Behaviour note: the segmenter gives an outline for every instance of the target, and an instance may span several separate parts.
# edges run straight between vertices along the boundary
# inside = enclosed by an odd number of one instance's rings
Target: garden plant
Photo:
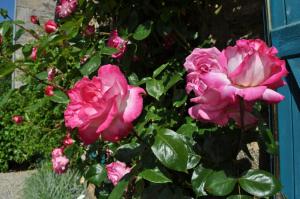
[[[285,98],[274,90],[284,84],[282,78],[288,74],[284,62],[276,56],[277,50],[259,39],[241,39],[223,49],[214,48],[214,39],[208,35],[204,38],[197,33],[202,24],[193,18],[197,14],[206,8],[203,1],[153,1],[77,0],[59,0],[56,7],[56,18],[41,22],[38,16],[31,16],[31,22],[36,25],[37,30],[26,29],[22,21],[13,21],[3,9],[0,13],[6,20],[0,24],[1,41],[0,64],[0,77],[5,78],[15,70],[20,71],[23,84],[19,89],[9,90],[1,94],[0,111],[0,144],[6,151],[0,153],[0,159],[10,159],[22,162],[23,157],[15,158],[14,146],[5,146],[6,140],[18,138],[24,150],[39,150],[41,156],[52,158],[53,172],[62,175],[71,168],[79,171],[85,182],[95,184],[95,197],[112,199],[123,198],[189,198],[221,196],[229,199],[261,197],[270,197],[281,191],[281,184],[270,172],[251,168],[251,156],[246,145],[259,136],[264,141],[263,148],[272,155],[276,154],[276,144],[268,127],[268,119],[261,113],[266,104],[277,104]],[[13,26],[18,29],[14,35],[14,41],[24,34],[32,35],[33,40],[25,44],[16,44],[12,39]],[[15,52],[22,53],[23,58],[13,59]],[[0,170],[7,168],[8,160],[2,164]],[[247,155],[243,157],[238,155],[241,150]]]

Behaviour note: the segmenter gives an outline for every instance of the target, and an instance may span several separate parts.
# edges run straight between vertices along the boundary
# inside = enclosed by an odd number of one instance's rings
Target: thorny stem
[[[38,81],[43,83],[47,85],[53,86],[53,87],[58,89],[64,92],[65,93],[67,93],[67,90],[63,87],[58,85],[51,82],[50,82],[40,79],[33,74],[29,71],[28,71],[25,69],[19,66],[17,66],[17,68],[26,74],[30,75],[32,77]]]
[[[14,24],[17,26],[27,32],[33,37],[38,40],[39,39],[39,35],[38,35],[34,32],[31,31],[23,26],[19,24]],[[9,20],[13,21],[13,19],[9,16],[7,16]]]

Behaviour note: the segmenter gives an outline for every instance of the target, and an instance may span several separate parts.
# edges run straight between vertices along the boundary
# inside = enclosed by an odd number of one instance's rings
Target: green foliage
[[[58,106],[53,109],[53,103],[49,99],[43,97],[43,88],[25,86],[18,90],[12,90],[1,96],[0,107],[0,148],[1,146],[0,155],[0,171],[6,171],[9,165],[26,164],[32,165],[36,162],[49,157],[53,148],[56,147],[61,140],[64,134],[64,130],[55,128],[58,124],[60,126],[64,123],[61,118],[61,114],[64,109],[64,106]],[[21,124],[14,124],[11,117],[15,115],[22,115],[25,121]],[[54,111],[49,111],[51,109]]]
[[[206,1],[137,1],[133,0],[120,2],[113,0],[102,1],[98,4],[93,1],[79,0],[77,11],[67,18],[56,20],[59,25],[58,32],[47,34],[25,29],[16,33],[16,39],[26,32],[36,38],[27,44],[14,45],[12,41],[13,25],[22,22],[7,20],[0,24],[3,42],[0,48],[0,77],[7,77],[16,68],[24,72],[22,79],[24,85],[19,89],[9,91],[5,86],[5,94],[0,94],[0,171],[6,171],[11,162],[15,163],[34,162],[43,158],[49,159],[52,148],[59,147],[66,132],[64,125],[64,111],[68,102],[68,97],[65,92],[74,86],[76,82],[84,77],[92,78],[96,75],[99,67],[106,64],[118,65],[127,78],[129,83],[143,88],[148,92],[144,97],[144,105],[142,114],[133,124],[133,131],[123,140],[113,143],[100,140],[88,146],[83,146],[77,137],[77,128],[71,132],[72,138],[77,141],[63,151],[70,160],[69,167],[77,167],[80,172],[79,176],[84,176],[87,181],[96,185],[96,197],[101,198],[159,198],[195,198],[203,196],[222,196],[231,199],[239,198],[246,199],[250,195],[261,197],[271,196],[280,190],[279,182],[269,173],[258,170],[251,170],[249,158],[237,159],[237,154],[246,148],[248,143],[257,140],[258,135],[263,135],[269,153],[276,153],[276,144],[265,122],[255,129],[248,129],[242,134],[239,128],[233,124],[223,127],[197,122],[188,116],[188,109],[191,105],[185,90],[185,71],[182,65],[184,58],[196,47],[211,47],[216,39],[209,35],[208,29],[212,20],[222,11],[222,7]],[[45,193],[57,194],[54,198],[73,198],[78,197],[82,190],[72,174],[58,176],[41,170],[27,186],[28,198],[43,198]],[[108,178],[105,165],[114,161],[122,161],[132,168],[131,172],[121,179],[115,187]],[[110,56],[118,51],[106,45],[111,31],[116,28],[127,44],[126,51],[121,59],[114,59]],[[85,35],[85,27],[96,20],[98,24],[95,34],[91,36]],[[54,95],[50,97],[44,95],[44,88],[49,84],[55,86]],[[57,73],[51,82],[47,80],[47,71],[51,68],[57,68]],[[19,48],[25,58],[12,62],[12,55]],[[11,119],[13,115],[23,115],[24,122],[18,125],[13,123]],[[38,47],[37,60],[33,61],[30,56],[33,47]],[[261,112],[257,105],[254,111]],[[78,191],[69,191],[74,186]],[[5,17],[5,12],[1,9],[0,13]],[[238,186],[242,189],[243,193],[238,192]],[[41,185],[45,187],[33,191]]]
[[[25,180],[25,184],[23,190],[23,198],[26,199],[54,199],[52,198],[59,199],[70,199],[77,198],[81,195],[86,195],[86,184],[79,184],[80,177],[79,173],[75,171],[70,170],[65,173],[61,175],[55,174],[48,166],[44,166],[37,171],[31,176]]]

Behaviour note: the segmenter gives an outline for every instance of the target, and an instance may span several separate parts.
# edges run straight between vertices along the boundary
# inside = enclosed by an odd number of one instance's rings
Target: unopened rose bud
[[[47,76],[48,81],[52,81],[54,79],[57,72],[56,68],[51,68],[48,72],[48,78]]]
[[[58,26],[53,20],[49,20],[44,24],[44,28],[45,32],[47,32],[49,34],[54,32],[57,31]]]
[[[32,50],[32,52],[30,58],[34,61],[36,61],[37,57],[37,53],[38,49],[37,47],[33,47]]]
[[[40,24],[39,21],[38,17],[34,15],[33,14],[30,18],[31,22],[34,24],[38,24],[39,25]]]
[[[1,34],[0,35],[0,44],[1,46],[3,42],[3,38]]]
[[[54,88],[54,87],[49,85],[47,86],[46,86],[44,91],[45,95],[49,96],[53,96],[54,94],[54,90],[53,92]]]
[[[93,35],[95,32],[95,27],[90,25],[88,25],[85,30],[84,33],[84,35],[89,36]]]
[[[71,137],[70,133],[67,133],[66,137],[65,137],[63,142],[64,146],[68,146],[73,144],[74,142],[74,141]]]
[[[13,122],[17,124],[21,124],[23,121],[23,117],[19,115],[16,115],[12,117]]]

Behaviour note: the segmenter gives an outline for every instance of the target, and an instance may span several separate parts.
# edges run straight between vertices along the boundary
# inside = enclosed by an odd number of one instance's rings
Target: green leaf
[[[0,65],[0,78],[2,78],[6,76],[7,75],[8,75],[14,71],[17,66],[13,63],[11,62],[7,62]]]
[[[139,79],[136,73],[131,73],[128,77],[129,84],[134,85],[138,85]]]
[[[102,166],[99,164],[95,164],[91,166],[90,166],[85,176],[88,181],[98,186],[105,180],[107,176],[106,169]]]
[[[194,172],[193,172],[191,181],[194,192],[198,195],[196,196],[205,196],[208,194],[205,191],[205,184],[208,177],[210,175],[213,173],[213,170],[204,168],[202,165],[200,165],[194,169]]]
[[[54,95],[50,97],[50,100],[57,103],[68,104],[69,102],[68,96],[62,91],[60,90],[54,90]]]
[[[209,193],[215,196],[225,196],[231,193],[233,190],[237,182],[237,179],[233,178],[227,176],[224,171],[220,170],[222,171],[215,171],[210,175],[209,175],[205,184],[205,188],[207,191]]]
[[[117,148],[115,155],[115,157],[119,160],[123,162],[129,162],[135,157],[139,154],[140,154],[143,148],[140,144],[136,143],[127,143],[129,144],[125,144]]]
[[[133,38],[136,40],[143,40],[149,36],[151,32],[153,22],[151,21],[149,21],[143,24],[141,24],[138,26],[133,34]]]
[[[167,63],[165,64],[164,64],[157,68],[153,73],[153,78],[157,77],[166,67],[170,65],[171,64]]]
[[[123,195],[124,191],[125,192],[127,185],[128,187],[129,180],[126,178],[122,179],[121,182],[120,180],[116,186],[112,191],[108,198],[109,199],[121,199]]]
[[[14,40],[16,41],[17,40],[25,33],[25,30],[23,29],[19,29],[15,34]]]
[[[73,38],[77,35],[80,29],[83,19],[83,17],[79,17],[81,18],[75,18],[64,23],[59,29],[60,31],[64,31],[68,37]]]
[[[252,199],[253,197],[246,195],[232,195],[226,198],[227,199]]]
[[[88,62],[84,64],[80,70],[81,74],[87,76],[89,75],[98,69],[101,64],[101,53],[97,52],[94,56],[90,58]]]
[[[249,193],[255,196],[260,197],[265,197],[274,195],[278,192],[279,192],[281,188],[281,184],[280,183],[272,174],[262,170],[253,170],[251,169],[243,176],[239,179],[239,183],[244,190]]]
[[[192,148],[193,147],[187,146],[188,154],[188,158],[187,169],[191,169],[198,165],[198,164],[200,161],[201,157],[194,152]]]
[[[174,107],[178,107],[177,108],[183,105],[183,103],[184,105],[188,97],[188,95],[187,95],[185,90],[183,89],[175,89],[174,92],[172,102],[174,103],[172,103]]]
[[[35,76],[39,79],[42,80],[46,80],[48,76],[48,73],[45,71],[39,73]]]
[[[172,182],[172,180],[171,180],[164,175],[158,168],[153,168],[155,169],[147,169],[141,172],[141,173],[138,175],[144,179],[154,183],[165,183]]]
[[[151,147],[152,151],[162,164],[169,168],[177,171],[181,171],[185,172],[187,171],[188,153],[187,148],[185,144],[185,141],[180,135],[173,131],[168,129],[160,129],[156,134],[154,143]]]
[[[115,48],[112,48],[104,46],[101,50],[101,54],[109,55],[110,56],[115,53],[119,51]]]
[[[176,75],[175,73],[167,83],[165,87],[164,93],[165,93],[178,82],[183,79],[181,77],[181,76],[178,72]]]
[[[183,124],[177,131],[177,133],[184,135],[188,137],[192,137],[193,133],[198,131],[198,127],[196,125],[192,124]]]
[[[146,82],[146,89],[148,94],[158,100],[159,100],[160,96],[164,93],[164,87],[162,81],[156,80],[157,79],[152,79]]]

